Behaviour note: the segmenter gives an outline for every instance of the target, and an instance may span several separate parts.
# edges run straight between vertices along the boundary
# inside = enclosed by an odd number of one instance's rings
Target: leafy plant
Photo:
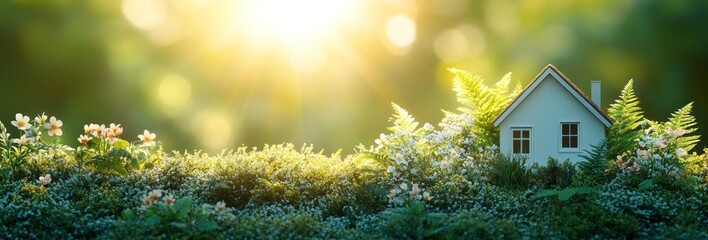
[[[152,166],[154,161],[160,158],[162,153],[160,144],[156,147],[152,137],[148,137],[148,141],[130,143],[120,137],[123,131],[119,124],[111,124],[109,128],[104,125],[91,124],[85,126],[86,133],[91,135],[81,135],[79,141],[84,145],[77,148],[76,155],[80,166],[87,165],[91,165],[101,172],[110,173],[116,173],[123,176],[127,176],[130,171],[141,169],[148,166]],[[145,134],[147,135],[151,134],[146,129]]]
[[[685,106],[679,109],[675,112],[671,114],[671,116],[665,126],[675,130],[676,129],[682,129],[686,132],[684,135],[676,139],[678,147],[690,151],[694,148],[699,141],[700,135],[690,135],[698,130],[696,121],[695,117],[691,115],[691,113],[693,106],[693,101]]]
[[[644,120],[643,112],[639,106],[639,102],[634,92],[633,85],[633,80],[630,80],[623,89],[618,99],[612,104],[608,110],[608,114],[613,123],[608,130],[607,139],[607,156],[613,158],[635,148],[637,145],[636,139],[640,137],[642,133],[638,129]]]
[[[0,176],[3,176],[3,179],[17,179],[21,177],[25,174],[26,170],[24,166],[27,162],[28,157],[32,154],[58,146],[58,138],[54,138],[54,142],[50,143],[44,142],[42,138],[42,129],[46,129],[50,136],[56,135],[57,137],[62,135],[60,127],[62,123],[54,117],[51,118],[51,122],[47,122],[47,116],[42,114],[33,119],[18,113],[15,120],[11,123],[20,130],[21,134],[19,138],[10,139],[10,135],[2,122],[0,122],[0,151]]]
[[[153,235],[149,233],[161,233],[156,237],[170,239],[180,238],[199,239],[211,239],[218,235],[219,225],[214,219],[217,214],[228,215],[231,210],[221,207],[217,204],[217,210],[211,210],[215,208],[210,205],[194,208],[192,198],[186,197],[175,200],[170,196],[166,196],[162,201],[154,201],[148,206],[142,206],[147,209],[134,211],[130,209],[123,211],[121,219],[117,224],[116,233],[123,237],[133,236],[138,238]]]
[[[413,201],[408,203],[403,207],[389,209],[379,214],[383,221],[381,226],[381,230],[385,235],[393,238],[410,239],[424,239],[439,238],[444,236],[444,232],[448,227],[446,226],[447,214],[443,213],[430,213],[426,211],[425,207],[422,203]]]
[[[608,152],[606,140],[603,140],[598,143],[591,146],[592,150],[584,150],[587,155],[579,155],[586,161],[579,162],[578,166],[580,170],[584,175],[589,177],[596,183],[604,183],[607,178],[606,171],[608,168],[608,159],[607,152]]]
[[[534,199],[545,197],[553,196],[557,196],[559,201],[567,201],[574,196],[579,195],[583,195],[595,193],[599,193],[597,189],[589,187],[569,187],[561,190],[547,189],[541,191],[533,196]]]
[[[499,129],[492,124],[494,120],[511,102],[521,92],[521,88],[517,86],[513,90],[508,87],[511,81],[511,73],[507,74],[492,87],[486,85],[481,77],[459,69],[449,69],[455,76],[453,80],[453,89],[457,94],[457,100],[465,106],[458,109],[461,111],[469,114],[477,121],[473,128],[473,132],[477,135],[480,146],[486,146],[494,144],[499,145]]]
[[[528,173],[526,165],[527,158],[522,155],[510,155],[500,154],[489,162],[490,166],[489,178],[491,183],[510,189],[521,188],[527,185]]]

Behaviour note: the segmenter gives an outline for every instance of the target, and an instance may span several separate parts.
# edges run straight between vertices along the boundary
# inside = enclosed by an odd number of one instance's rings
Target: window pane
[[[522,153],[527,154],[529,153],[529,147],[530,141],[528,140],[522,140]]]
[[[562,126],[562,135],[568,135],[569,133],[569,124],[567,124],[563,123]]]
[[[577,136],[573,136],[571,137],[570,138],[570,147],[573,148],[578,148],[578,138]]]
[[[529,138],[530,132],[529,130],[524,130],[522,131],[523,137],[524,138]]]
[[[570,124],[570,131],[571,129],[570,134],[573,135],[577,135],[578,133],[578,124],[576,123],[572,124]]]
[[[565,148],[569,148],[570,146],[570,137],[568,136],[563,136],[562,139],[562,147]]]
[[[518,140],[513,140],[513,153],[516,154],[521,153],[521,149],[519,148],[521,148],[520,143],[522,141]]]
[[[521,136],[520,130],[512,130],[513,134],[513,138],[520,138]]]

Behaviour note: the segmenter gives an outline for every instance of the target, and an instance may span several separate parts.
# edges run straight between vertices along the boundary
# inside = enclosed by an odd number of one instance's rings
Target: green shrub
[[[521,155],[515,155],[511,156],[500,154],[489,162],[490,166],[489,179],[492,184],[510,189],[520,189],[526,187],[528,183],[528,177],[529,173],[526,166],[526,157]]]
[[[447,214],[441,213],[433,213],[427,212],[424,204],[414,201],[410,201],[403,207],[388,209],[379,214],[382,219],[381,230],[385,236],[398,239],[422,239],[441,238],[447,229]]]
[[[463,211],[451,217],[450,221],[451,223],[448,229],[443,236],[442,239],[518,239],[523,237],[520,231],[521,227],[518,222],[509,219],[501,218],[485,218],[481,213],[474,211]]]

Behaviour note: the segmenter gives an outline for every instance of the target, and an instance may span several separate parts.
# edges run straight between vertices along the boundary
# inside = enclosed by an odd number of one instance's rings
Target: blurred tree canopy
[[[708,1],[552,0],[515,1],[503,0],[456,0],[416,1],[410,0],[356,1],[358,11],[352,12],[315,40],[301,42],[297,32],[278,41],[256,38],[250,29],[264,29],[267,25],[244,17],[250,15],[248,1],[170,0],[133,0],[111,1],[72,0],[13,0],[0,2],[0,120],[7,124],[17,112],[33,115],[44,112],[64,120],[64,142],[73,142],[86,123],[123,123],[128,139],[146,129],[156,132],[168,149],[231,148],[244,144],[254,146],[279,142],[310,143],[329,152],[341,148],[349,152],[356,143],[371,143],[386,126],[392,100],[406,108],[421,121],[435,123],[443,116],[441,109],[454,110],[457,106],[451,86],[452,75],[446,68],[455,67],[480,75],[492,83],[508,72],[513,72],[512,81],[525,85],[547,64],[554,64],[588,95],[590,80],[603,80],[603,110],[618,96],[623,85],[632,78],[647,119],[665,120],[670,113],[692,101],[698,123],[708,123],[708,98],[705,93],[708,76]],[[275,4],[266,7],[266,20],[295,11],[319,11],[310,7],[305,10]],[[311,13],[304,12],[280,23],[283,32],[293,27],[287,22]],[[708,136],[708,128],[701,124],[700,135]],[[308,0],[296,0],[294,4],[305,4]]]

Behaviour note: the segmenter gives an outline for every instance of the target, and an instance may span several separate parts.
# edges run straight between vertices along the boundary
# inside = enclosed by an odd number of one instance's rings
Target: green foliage
[[[549,157],[545,165],[546,166],[539,166],[536,162],[532,165],[529,171],[529,178],[531,185],[540,186],[544,188],[558,188],[556,187],[564,188],[572,184],[576,171],[575,165],[567,159],[562,163],[559,163],[558,160]]]
[[[98,171],[103,173],[116,174],[123,176],[127,176],[130,172],[152,166],[158,160],[162,157],[161,145],[154,146],[150,146],[143,144],[132,144],[123,139],[116,138],[113,140],[103,137],[94,137],[87,141],[86,145],[78,147],[76,153],[76,157],[80,166],[86,165],[94,167]]]
[[[152,204],[144,210],[126,210],[120,215],[122,216],[113,232],[107,233],[107,236],[123,238],[140,238],[169,239],[212,239],[218,236],[219,225],[215,219],[217,215],[226,216],[230,215],[229,210],[225,209],[221,210],[217,213],[211,210],[212,206],[208,205],[201,207],[193,207],[193,202],[191,197],[185,197],[175,201],[171,206],[162,202],[156,202]],[[155,236],[154,233],[160,233]]]
[[[633,149],[637,146],[637,142],[634,140],[641,136],[641,133],[638,129],[642,123],[644,118],[642,109],[639,106],[639,102],[634,92],[633,85],[633,80],[630,80],[623,89],[618,99],[612,104],[608,110],[608,114],[613,122],[612,126],[608,129],[607,140],[607,156],[613,158]]]
[[[677,139],[677,143],[679,148],[683,148],[687,151],[691,151],[696,145],[699,141],[700,135],[690,135],[695,133],[698,129],[695,117],[691,115],[691,113],[693,106],[693,102],[692,102],[672,113],[670,119],[665,124],[665,126],[675,130],[676,129],[683,129],[685,132],[685,134]]]
[[[394,124],[394,126],[387,128],[393,132],[406,132],[411,133],[415,131],[418,125],[418,122],[415,122],[415,120],[405,109],[394,103],[391,103],[394,110],[394,115],[388,120]]]
[[[558,200],[563,201],[567,201],[574,196],[579,195],[583,195],[595,193],[599,193],[597,189],[588,187],[569,187],[561,190],[547,189],[539,192],[533,196],[534,199],[539,198],[551,196],[558,196]]]
[[[607,154],[608,150],[606,140],[603,140],[598,143],[591,146],[592,150],[584,150],[587,155],[579,155],[586,161],[579,162],[578,166],[580,170],[583,174],[591,179],[596,183],[604,183],[607,179],[606,171],[609,167],[608,162],[609,162]]]
[[[444,236],[444,232],[447,228],[446,224],[447,214],[441,213],[434,213],[428,212],[423,204],[419,202],[409,202],[406,206],[392,209],[388,209],[380,214],[382,221],[381,230],[385,236],[402,239],[423,239],[440,238]]]
[[[453,80],[453,89],[456,93],[458,102],[464,105],[460,110],[471,115],[477,122],[474,126],[473,131],[477,136],[480,144],[486,146],[493,144],[499,145],[499,129],[492,124],[494,120],[511,102],[522,91],[518,87],[513,90],[508,89],[511,81],[511,73],[507,74],[492,87],[486,85],[481,77],[459,69],[449,69],[455,76]]]
[[[476,211],[462,211],[460,213],[450,217],[451,224],[442,239],[518,239],[522,238],[522,234],[520,232],[521,226],[515,221],[511,219],[501,218],[485,218],[484,214]]]
[[[527,158],[522,155],[513,155],[511,156],[503,154],[499,154],[498,156],[490,161],[490,167],[489,178],[491,183],[509,189],[518,189],[527,186],[528,182],[528,171],[526,165]]]

